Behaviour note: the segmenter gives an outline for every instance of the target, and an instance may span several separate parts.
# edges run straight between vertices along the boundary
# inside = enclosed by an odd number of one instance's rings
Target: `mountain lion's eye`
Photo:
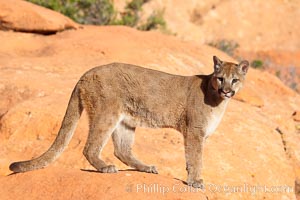
[[[222,77],[217,77],[218,81],[223,82],[224,78]]]
[[[232,85],[233,84],[239,81],[239,79],[233,79],[232,81]]]

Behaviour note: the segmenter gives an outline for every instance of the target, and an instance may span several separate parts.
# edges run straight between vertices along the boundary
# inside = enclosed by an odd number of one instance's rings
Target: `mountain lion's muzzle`
[[[220,96],[224,99],[226,98],[230,98],[234,96],[235,95],[235,91],[229,90],[218,89],[218,92]]]

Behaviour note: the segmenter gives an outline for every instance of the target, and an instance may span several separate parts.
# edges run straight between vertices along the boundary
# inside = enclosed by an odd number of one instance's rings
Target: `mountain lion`
[[[80,79],[73,90],[62,124],[56,139],[50,148],[39,157],[31,160],[12,163],[9,169],[15,172],[23,172],[43,168],[56,159],[67,146],[72,136],[77,123],[84,109],[86,110],[89,120],[89,135],[83,153],[90,164],[100,172],[107,173],[117,173],[115,165],[107,165],[100,157],[101,152],[111,135],[114,143],[114,155],[127,165],[143,172],[157,173],[155,166],[149,166],[138,160],[132,153],[132,146],[134,142],[134,133],[137,126],[143,127],[160,128],[167,127],[176,129],[183,134],[185,150],[186,168],[188,173],[187,184],[196,187],[202,187],[202,180],[200,176],[202,161],[203,143],[206,138],[215,131],[223,115],[230,98],[241,88],[249,67],[248,61],[244,60],[238,64],[222,61],[214,55],[214,72],[209,75],[183,76],[173,75],[128,64],[114,63],[94,68],[85,73]]]

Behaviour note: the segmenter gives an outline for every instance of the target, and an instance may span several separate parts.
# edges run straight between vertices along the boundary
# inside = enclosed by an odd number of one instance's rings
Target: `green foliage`
[[[133,12],[123,12],[125,13],[121,13],[121,18],[119,19],[115,19],[117,20],[111,21],[113,22],[109,24],[111,25],[122,25],[126,26],[135,27],[138,22],[139,18],[137,14]]]
[[[258,60],[254,60],[251,62],[251,66],[254,68],[259,69],[263,69],[264,68],[264,64],[262,60],[260,60],[256,59]]]
[[[127,9],[133,11],[137,11],[135,12],[140,11],[141,11],[143,4],[149,1],[150,0],[132,0],[132,1],[127,3],[126,8]]]
[[[116,20],[111,24],[119,25],[123,25],[133,27],[135,27],[140,30],[147,31],[154,29],[162,28],[166,28],[166,23],[163,17],[164,11],[154,11],[147,19],[145,23],[140,24],[140,12],[142,11],[142,7],[144,3],[148,2],[150,0],[133,0],[129,2],[128,2],[123,13],[121,13],[121,18],[117,20]]]
[[[125,11],[119,14],[122,16],[118,19],[112,22],[111,24],[116,25],[122,25],[126,26],[135,27],[140,19],[139,12],[140,12],[145,1],[143,0],[133,0],[129,2],[128,2],[125,8]]]
[[[281,78],[281,71],[279,70],[277,70],[275,74],[278,78]]]
[[[163,11],[156,11],[147,19],[145,23],[138,26],[140,23],[140,13],[142,10],[142,5],[150,0],[132,0],[126,4],[125,11],[121,13],[117,13],[114,8],[112,0],[27,0],[31,2],[48,8],[59,12],[69,17],[75,21],[82,24],[105,25],[122,25],[139,28],[137,29],[148,31],[152,29],[156,29],[161,27],[166,28],[166,23],[163,17]]]
[[[289,76],[288,80],[287,80],[289,84],[288,84],[290,88],[296,91],[297,92],[299,92],[299,89],[297,81],[297,70],[295,69],[298,69],[294,66],[289,66],[288,68],[288,72]]]
[[[221,40],[220,40],[213,42],[208,43],[208,45],[209,45],[218,49],[219,49],[224,52],[231,56],[233,56],[235,49],[239,47],[239,44],[236,42],[232,40],[229,40],[223,39]]]
[[[139,30],[148,31],[154,29],[166,29],[166,22],[163,17],[164,11],[162,10],[155,12],[150,16],[149,17],[146,22],[138,27]]]
[[[109,24],[115,19],[116,13],[114,9],[113,4],[111,0],[27,0],[31,2],[48,8],[59,12],[71,18],[75,21],[79,23],[85,24],[104,25]]]

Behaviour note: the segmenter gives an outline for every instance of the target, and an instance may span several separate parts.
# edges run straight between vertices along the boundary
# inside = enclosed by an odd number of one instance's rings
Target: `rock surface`
[[[151,0],[143,6],[145,15],[149,15],[155,10],[159,10],[164,9],[164,15],[169,29],[183,39],[195,41],[202,43],[212,42],[220,39],[233,40],[239,44],[241,49],[253,52],[260,51],[276,50],[291,51],[299,51],[300,45],[299,37],[300,31],[297,27],[297,20],[300,16],[300,12],[298,8],[300,1],[296,0],[291,1],[285,0],[271,0],[267,2],[256,0],[246,0],[242,1],[228,0],[208,0],[204,1],[192,0],[187,1],[175,0],[167,0],[163,1],[157,0]],[[115,0],[118,8],[121,9],[124,7],[124,1],[120,0]]]
[[[13,199],[17,200],[30,199],[43,199],[48,200],[55,199],[59,200],[72,199],[111,199],[120,200],[141,199],[194,199],[205,200],[207,199],[203,191],[204,190],[190,188],[179,180],[172,179],[168,177],[131,171],[123,171],[116,174],[105,174],[97,173],[94,171],[83,171],[71,169],[66,170],[62,169],[49,167],[49,169],[39,170],[35,172],[31,172],[4,177],[0,177],[0,200],[9,200]],[[17,180],[18,184],[15,185]]]
[[[8,1],[4,0],[0,0],[0,30],[10,30],[24,32],[31,32],[43,34],[51,34],[68,29],[75,29],[80,26],[74,22],[70,19],[66,17],[59,13],[53,11],[22,0],[10,0]]]
[[[145,181],[150,184],[160,183],[164,185],[182,183],[173,179],[186,180],[183,142],[180,133],[170,129],[137,129],[134,153],[145,162],[157,166],[160,176],[126,171],[119,174],[105,175],[81,170],[93,170],[82,154],[83,147],[87,136],[87,116],[83,114],[69,147],[55,163],[43,170],[5,176],[11,173],[8,168],[9,164],[14,161],[28,159],[38,156],[50,146],[56,135],[63,117],[71,91],[81,75],[92,67],[112,62],[125,62],[180,75],[207,74],[212,72],[212,56],[217,55],[224,60],[235,61],[223,53],[210,47],[189,42],[184,42],[175,37],[167,36],[153,32],[142,32],[124,27],[105,27],[85,26],[81,29],[70,30],[47,36],[25,33],[0,31],[1,44],[0,49],[0,126],[0,199],[32,199],[59,194],[55,197],[94,199],[101,196],[109,199],[122,198],[117,195],[124,194],[127,199],[154,198],[165,198],[156,193],[145,194],[125,193],[126,173],[130,173],[129,182],[133,184]],[[184,194],[180,197],[170,193],[166,198],[193,199],[201,198],[216,199],[295,199],[296,181],[300,179],[298,168],[300,162],[299,135],[295,129],[298,122],[292,119],[293,112],[300,110],[300,96],[282,84],[280,80],[266,72],[250,69],[244,89],[230,103],[224,118],[217,130],[206,142],[204,153],[204,162],[203,177],[207,190],[202,194]],[[109,163],[113,163],[123,170],[129,169],[114,157],[112,144],[110,140],[101,156]],[[115,188],[111,187],[118,182],[118,178],[125,181]],[[42,186],[32,187],[36,182],[40,182]],[[282,186],[291,190],[279,190]],[[31,197],[25,195],[30,192]],[[19,194],[24,194],[23,198]]]

